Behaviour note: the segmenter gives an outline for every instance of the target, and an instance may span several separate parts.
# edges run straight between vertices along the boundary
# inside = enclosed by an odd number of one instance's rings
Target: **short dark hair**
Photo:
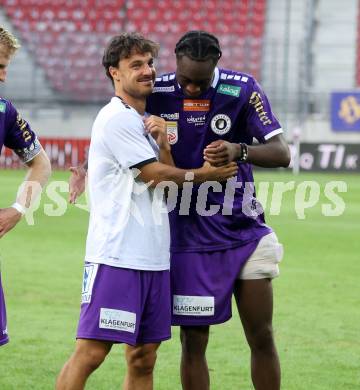
[[[109,71],[109,67],[117,67],[120,60],[125,58],[129,58],[134,51],[138,53],[142,54],[150,52],[154,58],[157,57],[160,46],[156,43],[148,39],[144,38],[141,34],[137,33],[122,33],[122,34],[112,37],[110,41],[105,49],[104,54],[102,60],[102,64],[104,67],[107,75],[113,83],[113,79]]]
[[[205,31],[199,30],[195,30],[188,32],[182,36],[176,45],[175,49],[175,53],[178,58],[182,56],[186,56],[193,60],[198,61],[205,61],[211,59],[216,63],[221,58],[222,53],[218,39],[213,35]]]

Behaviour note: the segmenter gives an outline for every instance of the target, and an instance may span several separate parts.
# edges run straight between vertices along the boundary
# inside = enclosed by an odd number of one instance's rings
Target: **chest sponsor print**
[[[211,128],[213,132],[219,135],[223,135],[230,131],[231,127],[231,120],[229,116],[225,114],[217,114],[212,118],[211,123]]]
[[[204,114],[205,115],[197,116],[192,115],[189,117],[187,117],[187,123],[191,125],[199,126],[203,126],[205,124],[206,120],[206,115]]]
[[[193,99],[184,99],[183,104],[183,110],[186,111],[197,111],[208,112],[210,109],[210,100],[202,99],[195,100]]]
[[[241,89],[242,88],[237,86],[226,84],[220,84],[220,85],[217,91],[219,93],[235,97],[239,97]]]
[[[160,116],[161,117],[165,119],[170,121],[179,120],[179,113],[177,112],[175,113],[161,113]]]
[[[153,93],[157,93],[162,92],[166,93],[170,92],[174,92],[175,91],[175,87],[173,86],[155,86],[153,89]]]

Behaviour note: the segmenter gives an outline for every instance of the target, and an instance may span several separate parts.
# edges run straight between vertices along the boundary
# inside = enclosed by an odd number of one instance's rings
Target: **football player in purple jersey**
[[[263,211],[255,196],[252,164],[263,167],[288,167],[290,160],[289,148],[284,139],[281,126],[272,111],[268,99],[257,82],[251,75],[236,71],[218,68],[217,64],[222,54],[218,39],[213,35],[203,31],[190,31],[181,38],[175,48],[177,67],[176,72],[157,78],[153,93],[147,100],[147,111],[167,119],[169,140],[175,165],[183,169],[201,166],[204,159],[216,166],[236,161],[239,167],[237,181],[232,186],[215,186],[207,191],[205,201],[207,208],[199,212],[199,199],[204,192],[194,185],[188,215],[184,215],[180,204],[181,194],[176,208],[170,213],[171,249],[172,324],[181,326],[182,357],[181,362],[181,378],[184,389],[208,389],[210,381],[205,354],[209,336],[209,325],[225,322],[231,317],[231,298],[234,293],[245,334],[251,350],[251,370],[254,387],[258,390],[280,389],[280,366],[272,332],[273,297],[271,280],[279,274],[278,262],[282,259],[282,247],[272,229],[265,224]],[[253,146],[253,138],[259,143]]]
[[[231,317],[231,300],[233,293],[251,353],[251,373],[254,386],[256,390],[271,390],[280,388],[280,364],[274,341],[272,325],[273,307],[272,279],[280,274],[278,264],[282,257],[282,247],[272,229],[266,225],[262,208],[255,196],[252,164],[263,167],[288,167],[290,160],[290,152],[283,136],[283,131],[262,88],[251,75],[236,71],[218,68],[217,64],[222,54],[218,39],[212,34],[202,31],[190,31],[181,38],[175,48],[177,63],[176,71],[157,78],[153,93],[147,98],[147,112],[166,119],[168,136],[175,165],[184,169],[201,167],[205,159],[216,167],[234,160],[239,168],[237,179],[226,186],[214,183],[206,187],[195,185],[179,194],[177,206],[170,214],[171,254],[172,324],[181,326],[182,357],[181,362],[181,377],[183,389],[209,390],[210,381],[206,358],[210,325],[225,322]],[[74,202],[77,195],[82,192],[85,171],[80,167],[71,178],[70,199]],[[253,146],[253,138],[259,143]]]
[[[21,218],[25,213],[27,209],[41,192],[41,188],[45,185],[51,173],[50,161],[41,146],[35,134],[32,130],[27,122],[21,118],[14,106],[7,100],[0,98],[0,153],[4,145],[13,150],[28,167],[28,172],[15,201],[12,206],[5,208],[0,208],[0,239],[19,222]],[[7,68],[12,57],[20,46],[14,36],[8,31],[0,26],[0,81],[5,83],[7,71]],[[0,279],[0,346],[7,343],[9,340],[7,332],[5,303]]]

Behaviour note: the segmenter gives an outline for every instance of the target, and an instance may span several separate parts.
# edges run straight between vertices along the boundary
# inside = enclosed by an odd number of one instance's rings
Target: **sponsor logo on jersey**
[[[173,314],[176,315],[199,316],[213,316],[215,311],[214,301],[214,297],[210,296],[193,296],[173,295]]]
[[[82,291],[81,303],[90,303],[92,295],[92,291],[94,283],[98,268],[98,264],[86,264],[84,268]]]
[[[0,112],[5,113],[6,111],[6,103],[4,102],[0,102]]]
[[[166,123],[167,127],[167,131],[168,141],[170,145],[171,145],[175,144],[178,140],[178,126],[177,122],[173,121],[167,121]]]
[[[251,96],[249,102],[252,106],[253,105],[257,113],[259,118],[263,125],[268,125],[272,123],[272,122],[267,115],[267,113],[264,109],[263,102],[261,96],[258,92],[254,91]]]
[[[210,100],[198,100],[188,99],[184,99],[183,106],[183,110],[186,111],[206,111],[206,112],[210,110]]]
[[[217,92],[222,94],[229,95],[235,97],[239,97],[241,89],[241,87],[231,85],[227,84],[220,84],[219,88],[218,88]]]
[[[157,86],[159,87],[154,87],[153,89],[153,93],[162,92],[173,92],[175,91],[175,87],[173,86]]]
[[[230,117],[224,114],[217,114],[212,118],[211,123],[211,128],[216,134],[221,135],[226,134],[231,128],[231,121]]]
[[[100,308],[99,328],[106,329],[110,329],[119,331],[123,331],[133,333],[135,332],[136,324],[136,313],[125,311],[106,308]]]
[[[192,115],[186,119],[188,124],[192,124],[196,126],[201,126],[205,124],[206,119],[206,115],[205,114],[197,117]]]
[[[27,122],[23,119],[21,118],[19,114],[17,116],[16,123],[18,127],[22,132],[22,136],[25,142],[26,142],[30,141],[32,136],[29,130],[29,126]]]
[[[179,118],[179,113],[161,113],[160,115],[161,117],[171,121],[178,120]]]

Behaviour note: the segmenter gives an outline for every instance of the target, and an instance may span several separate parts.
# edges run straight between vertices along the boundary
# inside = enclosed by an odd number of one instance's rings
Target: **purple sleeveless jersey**
[[[186,97],[177,83],[174,72],[157,78],[153,94],[148,98],[147,109],[149,113],[163,117],[167,122],[168,137],[172,148],[172,154],[176,166],[184,169],[197,168],[203,165],[203,151],[207,145],[216,140],[224,140],[234,143],[245,143],[251,146],[254,137],[261,143],[282,132],[281,126],[272,112],[268,99],[257,82],[252,76],[230,70],[216,68],[211,88],[195,99]],[[211,187],[197,186],[180,190],[175,208],[170,214],[171,234],[171,252],[206,252],[234,248],[258,239],[272,231],[265,223],[261,206],[256,199],[253,183],[252,165],[247,163],[239,163],[238,181],[232,180],[227,183]],[[205,193],[205,205],[199,207],[199,200],[204,200]]]
[[[0,98],[0,154],[2,149],[3,145],[13,150],[20,157],[23,162],[27,162],[37,155],[41,149],[39,142],[36,137],[35,133],[31,129],[28,123],[22,119],[13,105],[4,99]],[[8,342],[6,314],[6,310],[4,296],[0,278],[0,346]]]

